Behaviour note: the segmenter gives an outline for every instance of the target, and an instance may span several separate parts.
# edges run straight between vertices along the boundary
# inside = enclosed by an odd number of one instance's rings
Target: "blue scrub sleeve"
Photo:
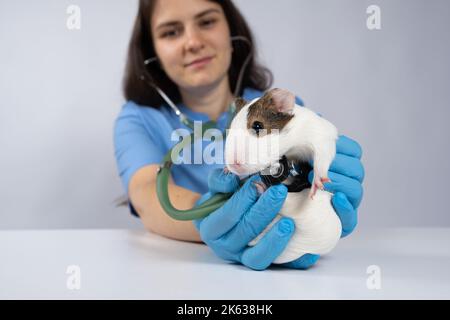
[[[114,134],[115,156],[120,177],[124,188],[128,196],[129,182],[134,173],[143,166],[151,164],[159,164],[163,158],[164,152],[161,148],[161,143],[157,143],[158,139],[156,134],[160,131],[157,127],[158,121],[152,122],[155,124],[144,123],[138,106],[131,102],[127,102],[123,107],[115,123]]]

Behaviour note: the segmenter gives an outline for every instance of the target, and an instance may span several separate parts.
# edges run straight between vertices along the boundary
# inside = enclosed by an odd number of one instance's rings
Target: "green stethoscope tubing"
[[[184,139],[169,150],[163,159],[162,163],[157,174],[156,185],[157,183],[157,195],[161,206],[168,215],[174,219],[184,221],[200,219],[205,217],[222,206],[234,193],[217,193],[200,205],[190,209],[184,210],[180,210],[175,208],[170,201],[168,189],[170,169],[173,164],[171,158],[173,149],[176,148],[182,149],[189,143],[194,144],[194,133],[192,133],[189,139]],[[214,121],[209,121],[202,125],[202,137],[206,130],[217,127]],[[230,122],[235,111],[235,107],[233,103],[229,108],[228,121]],[[193,129],[194,126],[191,120],[183,117],[182,122],[189,127]],[[245,183],[245,180],[240,180],[240,187]]]

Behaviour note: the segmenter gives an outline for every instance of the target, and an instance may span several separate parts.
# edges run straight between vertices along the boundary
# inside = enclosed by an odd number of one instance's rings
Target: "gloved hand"
[[[295,226],[292,219],[285,217],[279,220],[263,238],[253,248],[247,244],[263,231],[279,212],[287,195],[287,187],[281,184],[269,188],[260,196],[252,182],[261,181],[259,175],[255,175],[248,179],[244,185],[239,190],[239,178],[231,173],[224,173],[222,169],[211,170],[208,179],[209,192],[203,195],[196,203],[200,204],[217,192],[235,192],[233,196],[221,207],[203,219],[193,221],[200,233],[201,239],[213,250],[215,254],[223,259],[241,263],[250,268],[257,270],[262,270],[268,267],[283,250],[292,236]]]
[[[356,226],[357,222],[357,209],[362,199],[363,193],[362,183],[364,178],[364,169],[360,159],[362,155],[362,150],[359,144],[355,141],[345,136],[341,135],[337,141],[336,146],[336,155],[332,163],[328,172],[328,176],[332,182],[324,184],[325,190],[334,193],[332,200],[332,204],[341,221],[342,227],[342,231],[341,238],[350,234]],[[320,256],[313,254],[306,254],[296,260],[282,265],[291,268],[305,269],[309,268],[316,263]],[[313,177],[313,170],[309,174],[308,178],[311,184]]]

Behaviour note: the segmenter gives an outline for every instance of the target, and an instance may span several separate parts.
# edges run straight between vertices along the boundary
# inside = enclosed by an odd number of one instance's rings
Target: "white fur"
[[[256,137],[247,130],[247,115],[249,106],[258,99],[255,99],[240,110],[232,122],[228,134],[225,147],[225,159],[228,169],[241,177],[258,172],[277,162],[283,154],[289,159],[308,161],[313,160],[314,166],[314,179],[327,177],[327,172],[336,152],[335,146],[338,133],[334,125],[307,108],[296,105],[291,112],[295,115],[279,133],[274,133],[260,137]],[[340,237],[342,228],[341,223],[334,210],[331,203],[331,193],[318,189],[313,200],[309,196],[309,188],[300,192],[289,193],[279,214],[265,230],[248,245],[255,245],[272,226],[277,221],[283,216],[291,217],[295,223],[295,232],[285,250],[274,262],[281,263],[292,261],[307,253],[319,254],[323,255],[331,251],[337,243]],[[268,152],[265,148],[257,148],[256,152],[250,152],[239,173],[230,165],[236,157],[243,159],[248,150],[246,145],[239,144],[245,139],[249,141],[248,145],[254,148],[269,141],[275,144],[279,141],[279,149]]]
[[[295,225],[295,229],[294,234],[284,250],[273,262],[278,264],[293,261],[307,253],[323,255],[331,251],[336,245],[340,237],[342,228],[340,220],[336,214],[330,202],[332,194],[325,191],[318,190],[313,200],[309,195],[309,188],[299,192],[289,193],[280,212],[264,231],[248,244],[251,246],[255,245],[282,216],[293,218]]]

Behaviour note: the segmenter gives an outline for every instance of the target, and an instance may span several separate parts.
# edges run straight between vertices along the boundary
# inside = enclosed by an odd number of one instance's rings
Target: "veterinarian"
[[[256,200],[250,185],[245,185],[223,206],[204,219],[192,221],[179,221],[171,219],[160,206],[156,192],[156,174],[163,157],[177,142],[172,140],[173,131],[180,128],[191,130],[187,124],[197,121],[206,122],[215,120],[217,129],[224,131],[230,119],[229,107],[237,95],[249,101],[260,96],[271,86],[272,78],[270,71],[257,63],[255,46],[252,34],[245,20],[231,1],[185,0],[140,0],[139,7],[130,42],[123,85],[126,102],[123,106],[116,120],[114,130],[115,155],[119,174],[128,198],[131,212],[141,219],[146,229],[169,238],[206,243],[216,255],[226,260],[237,262],[256,270],[262,270],[270,266],[273,260],[283,251],[295,228],[293,221],[289,218],[282,218],[256,246],[248,248],[247,243],[263,230],[279,211],[287,194],[287,188],[282,184],[271,187]],[[362,198],[362,181],[365,173],[360,160],[362,152],[360,146],[352,139],[341,136],[337,142],[337,154],[330,168],[329,177],[332,182],[325,185],[326,190],[334,193],[332,204],[343,226],[342,237],[351,233],[357,224],[357,210]],[[206,199],[216,192],[232,191],[237,189],[239,179],[234,174],[223,174],[223,164],[183,164],[173,166],[169,184],[170,199],[175,208],[187,209]],[[307,269],[317,262],[319,255],[307,254],[297,260],[283,265],[290,268]],[[304,105],[298,97],[297,104]],[[238,75],[243,69],[242,78]]]

